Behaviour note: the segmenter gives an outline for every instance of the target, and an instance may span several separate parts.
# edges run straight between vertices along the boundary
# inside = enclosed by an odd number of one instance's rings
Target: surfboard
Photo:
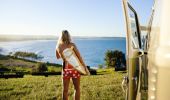
[[[86,75],[90,75],[90,73],[86,66],[83,66],[79,59],[78,58],[74,50],[73,51],[73,46],[70,48],[68,48],[64,49],[62,53],[67,62],[73,66],[73,68],[82,74]]]

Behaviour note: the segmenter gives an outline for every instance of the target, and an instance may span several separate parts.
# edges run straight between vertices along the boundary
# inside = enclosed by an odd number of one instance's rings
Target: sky
[[[55,35],[59,36],[62,30],[68,30],[72,36],[82,36],[113,37],[125,37],[125,25],[122,7],[122,0],[0,0],[0,34],[9,34],[32,35]],[[146,25],[151,12],[151,8],[154,0],[128,0],[136,10],[138,14],[140,20],[140,24]]]

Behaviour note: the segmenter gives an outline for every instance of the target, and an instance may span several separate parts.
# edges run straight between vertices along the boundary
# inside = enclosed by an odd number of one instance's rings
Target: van
[[[147,26],[144,26],[140,25],[140,19],[138,18],[138,14],[137,12],[130,4],[127,0],[122,0],[122,2],[124,14],[126,33],[126,52],[127,62],[126,60],[127,66],[127,76],[125,76],[122,83],[122,87],[124,91],[126,94],[126,100],[148,100],[169,100],[170,98],[170,44],[170,15],[169,11],[170,9],[170,5],[169,7],[170,1],[168,0],[154,0],[154,4],[153,5],[152,10],[149,21]],[[143,35],[144,31],[147,35]]]

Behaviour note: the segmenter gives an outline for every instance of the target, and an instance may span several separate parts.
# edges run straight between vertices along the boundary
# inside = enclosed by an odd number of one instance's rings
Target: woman
[[[57,59],[62,58],[63,62],[63,68],[62,75],[63,79],[62,77],[63,81],[63,100],[68,100],[68,90],[69,86],[70,78],[72,79],[75,91],[75,95],[74,96],[75,100],[80,100],[80,74],[77,70],[73,69],[73,66],[72,66],[67,62],[62,54],[63,50],[65,50],[67,48],[71,48],[73,45],[73,48],[76,54],[83,66],[86,66],[81,56],[80,55],[80,54],[74,43],[71,42],[71,38],[68,31],[67,30],[63,30],[65,31],[62,31],[61,37],[59,39],[58,44],[57,42],[56,55]]]

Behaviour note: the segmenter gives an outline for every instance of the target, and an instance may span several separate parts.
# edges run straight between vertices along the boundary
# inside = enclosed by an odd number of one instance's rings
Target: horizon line
[[[58,35],[54,34],[0,34],[2,37],[2,35],[5,36],[10,36],[8,35],[13,36],[47,36],[60,37]],[[72,37],[94,37],[98,38],[103,37],[109,38],[114,37],[127,37],[125,36],[80,36],[76,35],[78,36],[72,35]]]

